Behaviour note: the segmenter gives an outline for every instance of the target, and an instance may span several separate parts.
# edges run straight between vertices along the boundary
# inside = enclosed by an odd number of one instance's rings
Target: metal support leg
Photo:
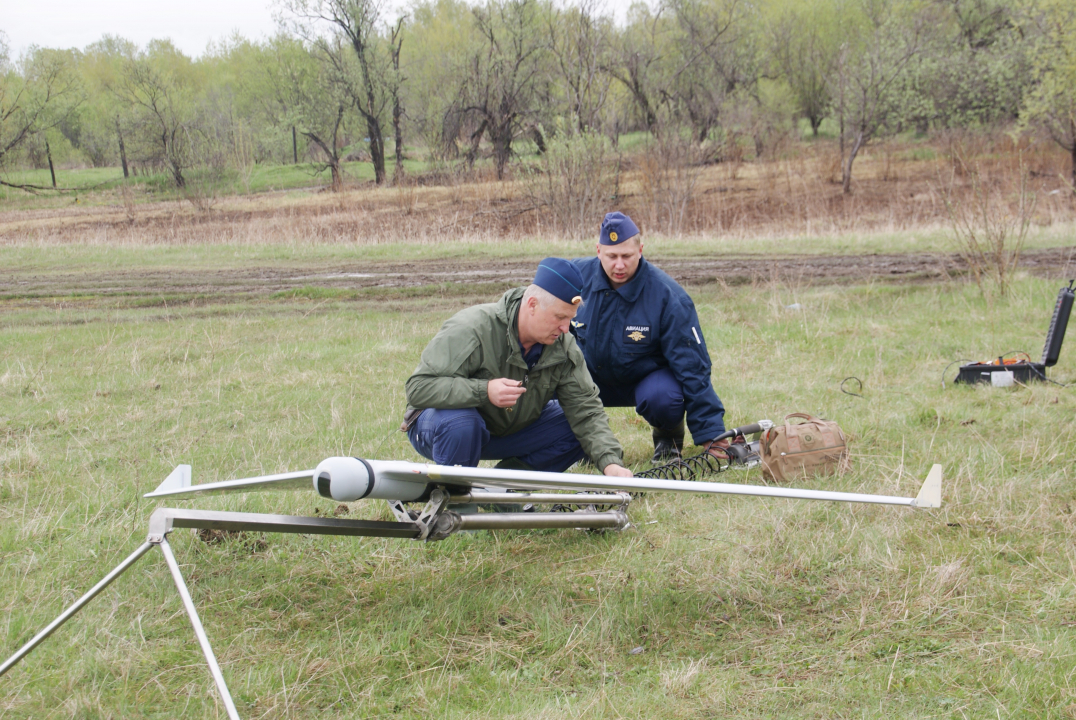
[[[411,539],[419,537],[421,527],[413,522],[393,522],[283,516],[260,514],[159,508],[150,516],[148,540],[90,590],[0,666],[1,677],[153,547],[160,546],[230,719],[240,719],[173,553],[166,537],[175,528],[205,528],[249,531],[407,538]]]
[[[226,708],[230,720],[240,720],[237,710],[231,697],[220,669],[183,578],[178,564],[165,537],[161,539],[160,548],[165,557],[179,593],[213,677]]]
[[[401,507],[406,519],[399,522],[282,516],[262,514],[160,508],[151,515],[147,541],[55,620],[0,666],[1,676],[96,596],[154,546],[160,546],[230,720],[239,720],[239,716],[167,538],[174,528],[205,528],[248,531],[405,538],[410,539],[441,539],[461,529],[476,528],[607,528],[624,529],[628,523],[623,509],[604,512],[540,513],[486,513],[462,518],[458,513],[444,511],[450,499],[446,492],[438,488],[432,496],[418,523]],[[531,496],[537,501],[584,498],[592,502],[599,499],[608,504],[626,505],[629,499],[625,493],[612,496],[577,495]],[[528,495],[506,495],[513,500],[528,499]]]
[[[35,636],[0,666],[0,676],[2,676],[11,668],[75,614],[153,547],[154,543],[146,542],[130,555],[113,570],[44,629]]]

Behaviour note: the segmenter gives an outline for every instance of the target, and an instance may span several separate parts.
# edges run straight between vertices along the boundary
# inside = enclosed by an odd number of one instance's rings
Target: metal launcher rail
[[[0,677],[25,657],[153,548],[159,548],[164,556],[177,589],[229,718],[238,720],[239,716],[223,675],[168,540],[168,535],[177,528],[213,529],[218,530],[437,540],[462,530],[549,528],[624,529],[628,524],[625,508],[631,498],[625,493],[600,495],[505,493],[468,493],[453,496],[436,489],[424,512],[414,519],[404,510],[405,521],[378,521],[168,508],[160,508],[151,515],[146,541],[0,666]],[[615,506],[612,510],[601,511],[586,509],[574,512],[549,512],[460,514],[448,509],[450,503],[476,502],[487,504],[519,504],[586,503],[586,508],[593,508],[595,503]],[[399,508],[393,507],[399,518]]]

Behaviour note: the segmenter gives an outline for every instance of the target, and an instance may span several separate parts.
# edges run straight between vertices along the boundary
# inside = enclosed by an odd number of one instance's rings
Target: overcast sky
[[[109,33],[132,41],[143,48],[150,39],[170,38],[178,48],[191,57],[201,56],[211,41],[218,41],[236,32],[248,39],[259,40],[271,36],[276,28],[271,0],[34,0],[0,0],[0,31],[6,32],[13,60],[31,45],[55,48],[84,48]],[[630,0],[606,0],[606,6],[613,9],[619,21],[623,22]],[[404,7],[406,0],[389,3]]]

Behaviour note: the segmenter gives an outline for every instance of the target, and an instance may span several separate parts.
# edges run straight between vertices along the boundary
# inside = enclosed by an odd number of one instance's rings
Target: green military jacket
[[[474,306],[461,311],[446,321],[422,353],[419,365],[406,384],[406,395],[409,407],[446,409],[477,408],[492,436],[504,436],[525,428],[538,418],[547,402],[556,396],[574,433],[588,456],[602,471],[608,464],[622,464],[622,448],[611,431],[595,385],[590,377],[583,355],[570,334],[561,335],[554,344],[544,346],[539,362],[529,371],[521,355],[517,325],[524,288],[507,291],[498,302]],[[490,402],[487,393],[487,381],[501,377],[521,381],[526,378],[526,390],[513,408],[498,408]]]

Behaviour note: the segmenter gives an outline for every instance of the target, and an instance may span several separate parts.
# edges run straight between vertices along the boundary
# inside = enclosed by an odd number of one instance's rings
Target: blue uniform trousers
[[[536,470],[552,472],[562,472],[584,457],[584,452],[557,400],[552,400],[547,403],[538,419],[530,425],[514,434],[493,438],[488,431],[484,421],[476,409],[424,409],[408,432],[409,439],[417,452],[439,465],[476,467],[480,460],[500,460],[514,456]]]
[[[650,373],[634,386],[628,385],[608,386],[596,381],[602,403],[605,407],[635,407],[637,412],[641,416],[652,426],[661,430],[672,430],[677,427],[684,417],[685,407],[683,391],[681,386],[670,369],[663,368]]]

